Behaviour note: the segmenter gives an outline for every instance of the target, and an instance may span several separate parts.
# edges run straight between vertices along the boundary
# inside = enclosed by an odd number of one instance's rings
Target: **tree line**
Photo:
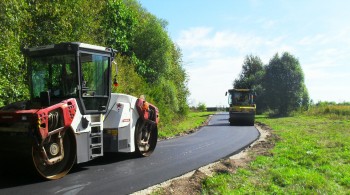
[[[121,86],[114,91],[133,95],[137,97],[144,93],[147,100],[155,104],[160,109],[162,121],[167,122],[184,115],[188,112],[187,98],[189,94],[187,86],[187,75],[182,65],[182,56],[180,48],[172,41],[167,31],[167,22],[154,16],[146,10],[135,0],[94,0],[90,1],[80,0],[9,0],[0,2],[0,93],[0,106],[30,98],[27,83],[27,74],[23,56],[20,51],[21,48],[64,42],[81,42],[115,48],[118,52],[116,59],[118,66],[118,80]]]
[[[252,89],[256,92],[256,97],[255,101],[257,105],[257,112],[259,113],[268,112],[272,114],[285,116],[290,114],[290,113],[299,109],[308,109],[310,100],[307,89],[304,82],[304,74],[298,59],[289,53],[285,52],[280,55],[277,53],[272,57],[267,65],[264,65],[262,61],[258,56],[250,55],[246,56],[242,66],[242,70],[238,78],[234,80],[233,85],[234,88],[247,88]]]

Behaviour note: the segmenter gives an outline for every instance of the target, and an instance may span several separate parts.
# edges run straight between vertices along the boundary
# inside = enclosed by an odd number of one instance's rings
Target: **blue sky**
[[[191,92],[189,103],[195,105],[202,102],[209,106],[227,106],[227,100],[224,95],[226,90],[232,87],[233,80],[238,77],[245,57],[250,54],[259,56],[264,64],[268,64],[274,54],[288,52],[298,58],[304,72],[306,85],[311,99],[315,101],[334,101],[339,102],[350,101],[350,10],[350,1],[344,0],[323,1],[311,0],[222,0],[215,1],[211,0],[139,0],[140,4],[147,10],[158,17],[168,22],[167,30],[172,39],[182,50],[184,66],[189,76],[188,86]]]

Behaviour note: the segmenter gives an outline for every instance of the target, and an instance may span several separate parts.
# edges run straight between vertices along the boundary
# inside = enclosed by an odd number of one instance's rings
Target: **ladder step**
[[[103,156],[103,151],[102,147],[97,147],[89,149],[91,150],[91,156],[90,157],[91,159],[99,156]]]
[[[90,137],[101,137],[102,135],[102,133],[92,133],[91,132]]]
[[[92,149],[97,148],[102,148],[102,143],[98,143],[96,144],[90,144],[90,148]]]
[[[96,127],[96,126],[100,127],[101,126],[101,122],[92,122],[90,123],[91,127]]]
[[[90,159],[93,159],[97,157],[104,156],[101,154],[92,154],[90,157]]]

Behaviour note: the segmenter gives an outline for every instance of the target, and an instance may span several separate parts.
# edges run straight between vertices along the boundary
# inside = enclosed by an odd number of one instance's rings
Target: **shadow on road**
[[[10,158],[9,162],[2,159],[0,162],[0,189],[2,189],[14,187],[27,185],[37,183],[46,182],[50,182],[42,178],[36,173],[35,169],[28,157],[24,159]],[[102,157],[100,157],[88,162],[74,165],[66,177],[71,173],[75,173],[88,170],[89,167],[115,163],[130,159],[137,158],[134,154],[126,153],[107,153]],[[60,178],[63,180],[66,178]]]
[[[223,119],[217,119],[217,121],[226,121],[226,122],[230,119],[226,118],[221,118]]]
[[[43,182],[44,180],[39,177],[34,170],[35,169],[34,167],[28,158],[20,159],[16,158],[12,158],[4,155],[0,163],[0,189],[7,188],[24,185]]]
[[[84,163],[78,164],[75,166],[73,168],[70,172],[73,173],[73,172],[77,172],[81,169],[84,169],[84,167],[88,167],[97,166],[106,165],[119,162],[136,158],[138,158],[137,156],[132,153],[105,153],[103,157],[99,157],[91,161]]]
[[[208,126],[230,126],[230,124],[228,123],[213,123],[211,124],[206,125]]]

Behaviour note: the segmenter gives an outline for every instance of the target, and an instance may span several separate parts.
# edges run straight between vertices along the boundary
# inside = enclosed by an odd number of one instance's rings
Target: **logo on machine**
[[[120,103],[119,102],[116,106],[117,112],[121,111],[119,110],[122,109],[123,105]]]

